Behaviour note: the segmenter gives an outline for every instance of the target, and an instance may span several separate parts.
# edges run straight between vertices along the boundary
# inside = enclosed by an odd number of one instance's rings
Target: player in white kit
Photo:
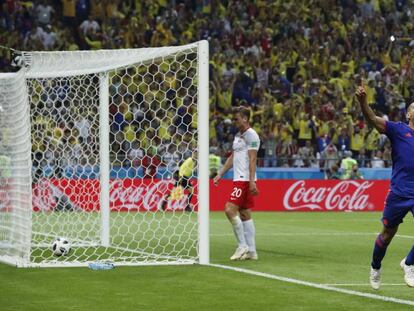
[[[225,206],[225,213],[232,225],[238,244],[236,251],[230,258],[232,260],[258,260],[255,242],[255,228],[251,214],[251,210],[254,206],[254,196],[258,194],[258,190],[256,184],[256,169],[257,153],[260,146],[260,140],[256,131],[251,128],[249,123],[250,115],[250,110],[245,107],[238,107],[233,110],[233,122],[239,131],[236,135],[233,142],[233,153],[228,158],[218,174],[214,179],[215,186],[223,176],[232,166],[234,171],[232,191],[230,197]]]

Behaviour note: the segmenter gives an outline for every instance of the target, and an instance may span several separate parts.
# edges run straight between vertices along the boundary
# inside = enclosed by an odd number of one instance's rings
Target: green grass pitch
[[[392,310],[412,310],[414,306],[383,301],[320,289],[209,266],[163,266],[119,267],[105,271],[93,271],[87,268],[47,268],[19,269],[0,263],[0,311],[41,310],[186,310]],[[232,262],[228,259],[236,247],[232,230],[223,213],[211,213],[210,234],[211,262],[318,284],[330,284],[334,287],[406,300],[414,301],[414,288],[405,287],[399,264],[414,242],[414,227],[409,215],[390,247],[383,263],[383,285],[379,291],[371,291],[368,280],[370,259],[375,236],[380,228],[380,213],[254,213],[257,235],[257,245],[260,258],[258,262]]]

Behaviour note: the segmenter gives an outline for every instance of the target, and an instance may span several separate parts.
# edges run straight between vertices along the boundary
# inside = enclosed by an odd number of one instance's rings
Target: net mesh
[[[31,196],[31,180],[30,171],[31,167],[30,144],[29,107],[27,103],[25,79],[22,71],[11,76],[6,74],[0,77],[0,260],[16,264],[28,261],[28,252],[30,248],[31,206],[30,202]]]
[[[31,265],[69,265],[101,260],[107,260],[121,264],[193,263],[198,261],[198,203],[196,174],[197,170],[197,122],[198,62],[197,45],[155,53],[151,48],[151,56],[140,53],[141,60],[135,61],[129,52],[129,64],[125,65],[128,59],[123,51],[117,66],[94,55],[102,67],[83,74],[82,57],[91,58],[89,53],[79,52],[80,61],[69,69],[67,58],[58,77],[58,68],[50,74],[45,74],[45,66],[59,68],[59,62],[67,53],[54,55],[49,65],[44,61],[48,54],[25,55],[33,67],[29,69],[27,82],[30,106],[31,128],[33,192],[32,235],[30,258]],[[110,190],[109,195],[109,222],[103,221],[100,199],[100,183],[102,154],[109,155]],[[50,246],[58,237],[67,239],[72,247],[68,255],[57,257]],[[102,153],[102,133],[109,130],[109,148]],[[108,101],[109,113],[102,119],[102,102]],[[103,241],[102,234],[107,226],[109,234],[109,243]],[[116,60],[116,54],[111,54],[110,60]],[[69,58],[75,61],[76,57],[71,54]],[[101,120],[108,120],[107,127]]]

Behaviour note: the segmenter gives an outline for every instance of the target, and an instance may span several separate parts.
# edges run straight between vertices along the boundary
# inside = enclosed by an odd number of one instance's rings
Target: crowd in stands
[[[259,154],[259,166],[272,167],[318,167],[334,174],[342,160],[350,155],[356,160],[359,167],[389,167],[391,163],[390,145],[386,138],[366,123],[354,98],[355,89],[361,82],[366,84],[368,102],[378,114],[391,121],[405,121],[406,106],[414,100],[414,5],[408,0],[341,0],[277,1],[163,0],[121,1],[117,0],[3,1],[0,8],[0,45],[20,50],[60,50],[134,48],[157,46],[179,45],[205,39],[210,43],[210,153],[223,159],[230,153],[235,130],[231,120],[232,107],[242,105],[250,107],[253,113],[251,124],[260,136],[262,144]],[[140,107],[131,96],[131,102],[114,102],[116,112],[125,115]],[[10,71],[10,52],[5,49],[0,51],[0,71]],[[171,158],[176,150],[170,149]]]

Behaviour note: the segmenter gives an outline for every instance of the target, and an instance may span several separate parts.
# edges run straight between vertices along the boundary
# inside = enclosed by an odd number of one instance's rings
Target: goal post
[[[118,265],[209,264],[209,183],[208,160],[209,147],[208,100],[208,41],[201,41],[192,44],[171,47],[94,51],[22,52],[24,67],[16,74],[0,74],[0,95],[5,84],[14,85],[7,92],[8,99],[0,98],[0,105],[7,101],[17,106],[16,93],[21,97],[19,105],[27,109],[27,118],[17,120],[9,127],[27,127],[26,167],[12,165],[12,175],[25,174],[25,197],[21,207],[13,202],[1,211],[1,206],[6,204],[0,190],[0,261],[26,267],[83,266],[95,261],[109,261]],[[52,242],[59,237],[65,237],[71,244],[71,250],[67,256],[55,257],[51,249]],[[184,161],[189,164],[186,175],[178,174],[178,168]],[[13,215],[23,209],[24,218]],[[0,111],[0,117],[7,118],[7,113]],[[16,227],[20,220],[25,228]],[[16,145],[24,144],[20,137]],[[13,234],[21,239],[12,238]]]
[[[109,77],[107,72],[105,72],[100,74],[99,78],[100,80],[100,101],[99,105],[100,111],[99,110],[100,122],[100,139],[99,143],[100,155],[100,184],[101,192],[100,199],[101,221],[101,245],[107,247],[110,245],[110,227],[109,223],[110,219],[110,204],[109,200],[110,186],[110,159],[108,150],[110,145],[109,132],[110,131],[109,124],[110,124],[109,117]]]
[[[199,195],[204,199],[199,201],[199,211],[198,215],[199,231],[199,255],[201,264],[209,264],[209,223],[203,220],[209,218],[209,165],[201,165],[199,168]],[[201,41],[199,46],[198,55],[199,62],[198,65],[199,76],[198,93],[198,111],[200,116],[209,116],[209,70],[208,66],[209,54],[207,41]],[[209,163],[209,117],[201,117],[198,119],[199,125],[198,129],[199,135],[198,137],[199,163]]]

